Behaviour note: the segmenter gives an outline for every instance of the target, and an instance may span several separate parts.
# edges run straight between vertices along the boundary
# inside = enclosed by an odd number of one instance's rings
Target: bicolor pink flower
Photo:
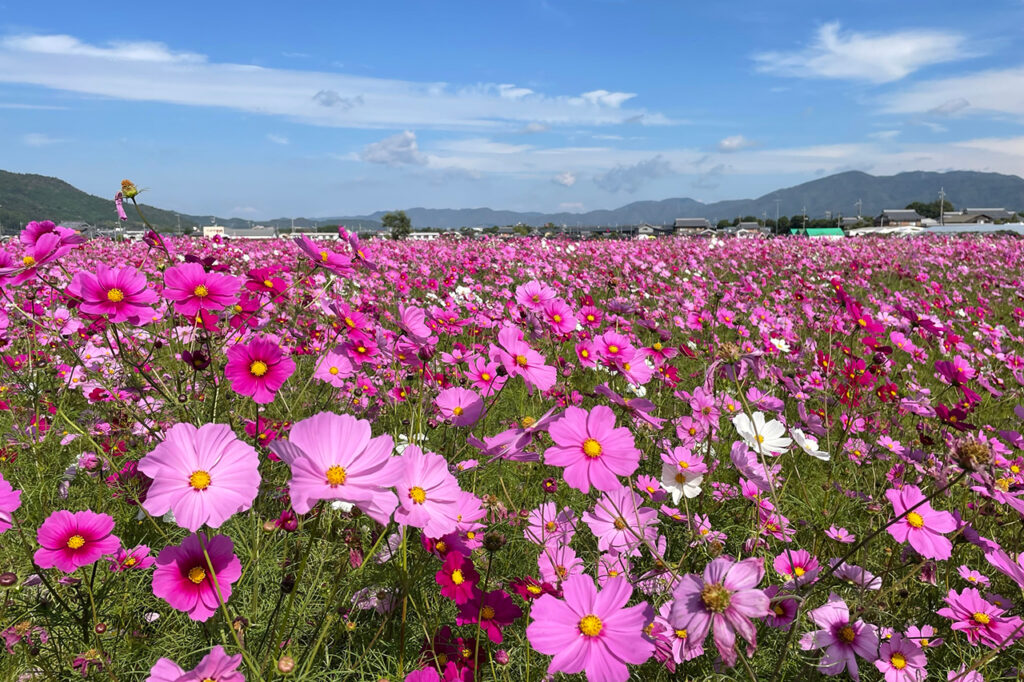
[[[146,277],[132,267],[111,268],[99,262],[94,273],[80,271],[75,274],[68,288],[69,293],[82,301],[80,308],[83,312],[96,315],[106,315],[112,323],[129,321],[135,324],[141,324],[149,321],[153,314],[152,304],[159,300],[156,292],[149,288]]]
[[[434,401],[442,416],[451,422],[453,426],[471,426],[479,420],[484,410],[484,403],[480,395],[468,389],[460,387],[450,387],[442,390]]]
[[[825,604],[807,614],[820,629],[804,634],[799,644],[803,650],[826,649],[818,665],[818,671],[826,675],[839,675],[845,668],[854,679],[859,679],[857,656],[873,663],[877,658],[879,638],[875,627],[860,620],[852,622],[847,604],[833,593]]]
[[[169,429],[164,440],[138,462],[139,470],[153,480],[143,503],[144,509],[153,516],[162,516],[170,510],[179,526],[195,533],[204,524],[217,529],[235,514],[250,508],[258,492],[261,480],[258,454],[252,446],[238,438],[227,424],[206,424],[199,428],[187,423],[179,423]]]
[[[228,656],[221,645],[212,648],[208,654],[202,658],[197,666],[192,670],[187,672],[172,660],[165,658],[160,658],[150,671],[150,675],[146,678],[145,682],[245,682],[245,677],[239,670],[243,658],[241,654]]]
[[[322,412],[298,422],[291,429],[289,440],[276,440],[267,447],[290,466],[292,475],[289,486],[292,507],[297,513],[306,514],[319,500],[334,500],[357,507],[377,522],[387,525],[398,502],[390,488],[398,483],[404,466],[403,459],[392,456],[394,442],[390,435],[372,436],[370,422],[345,414]]]
[[[685,630],[694,643],[703,643],[713,626],[713,638],[724,663],[731,668],[737,663],[736,642],[737,631],[752,647],[756,646],[756,627],[751,619],[764,617],[770,613],[770,599],[757,586],[765,575],[761,558],[750,558],[737,562],[726,556],[720,556],[708,563],[701,576],[690,574],[683,575],[673,592],[674,600],[669,620],[674,628]]]
[[[0,535],[13,526],[13,512],[17,510],[21,504],[20,498],[21,490],[14,490],[12,485],[0,474]]]
[[[509,377],[522,376],[528,387],[546,391],[554,385],[557,379],[557,372],[554,367],[546,364],[544,356],[534,350],[524,341],[522,332],[514,327],[505,327],[498,334],[498,341],[501,348],[494,348]],[[492,350],[492,358],[496,354]]]
[[[107,557],[111,571],[120,572],[132,570],[143,570],[152,566],[155,562],[155,558],[150,555],[150,548],[145,545],[139,545],[129,550],[122,548],[119,549],[114,556]]]
[[[183,539],[179,546],[167,545],[157,555],[152,587],[154,595],[166,601],[173,609],[186,613],[192,621],[207,621],[223,603],[227,603],[232,593],[232,585],[241,577],[241,561],[233,554],[233,541],[226,535],[208,537],[203,534],[193,534]],[[210,558],[209,564],[204,555],[200,536]]]
[[[66,573],[72,573],[81,567],[91,565],[105,555],[112,554],[120,548],[120,539],[113,535],[114,521],[111,516],[86,510],[72,513],[66,510],[57,510],[50,514],[37,531],[37,540],[40,546],[34,554],[34,562],[40,567],[45,569],[54,567]]]
[[[657,537],[657,520],[658,512],[654,509],[642,506],[643,498],[631,489],[620,485],[618,488],[606,493],[596,503],[594,509],[583,513],[582,517],[598,540],[598,550],[609,551],[639,556],[642,544],[653,545]]]
[[[977,588],[966,588],[960,593],[950,590],[945,600],[948,606],[937,611],[937,614],[953,621],[951,629],[964,632],[969,642],[974,645],[982,644],[996,650],[1005,644],[1008,645],[1021,636],[1021,618],[1005,616],[1006,610],[997,606],[982,598]]]
[[[401,457],[402,465],[401,475],[395,486],[398,493],[399,506],[395,513],[395,521],[401,525],[421,528],[428,537],[441,537],[456,530],[458,502],[461,491],[456,480],[449,471],[445,459],[439,455],[431,452],[423,452],[419,446],[411,445],[406,447]]]
[[[934,510],[920,489],[912,484],[898,489],[893,488],[886,491],[885,495],[893,505],[895,515],[901,518],[887,528],[888,533],[899,543],[908,542],[918,554],[926,558],[945,560],[951,556],[952,542],[942,534],[956,530],[956,521],[950,512]]]
[[[201,263],[185,262],[167,269],[164,274],[164,296],[173,302],[175,311],[188,317],[194,317],[201,311],[214,311],[226,308],[234,303],[242,282],[237,278],[226,274],[214,272],[206,272]]]
[[[782,576],[791,579],[787,586],[808,584],[815,580],[819,571],[819,561],[806,550],[800,549],[798,550],[785,550],[775,557],[773,564],[776,571]]]
[[[313,373],[313,377],[327,383],[335,388],[343,388],[345,380],[353,376],[355,372],[353,366],[349,360],[345,355],[333,352],[328,352],[324,357],[319,360]]]
[[[496,590],[489,592],[484,592],[476,590],[473,598],[459,606],[456,618],[456,625],[469,625],[479,623],[479,627],[495,644],[503,641],[502,629],[524,615],[522,611],[504,590]]]
[[[277,343],[261,337],[255,337],[247,345],[237,344],[227,349],[228,361],[224,371],[233,391],[239,394],[252,397],[255,403],[266,404],[273,402],[276,393],[295,370],[295,362],[285,354]]]
[[[597,405],[589,412],[577,407],[568,407],[561,419],[550,425],[549,432],[556,445],[544,451],[545,464],[565,467],[563,476],[567,484],[585,493],[589,493],[591,486],[605,492],[611,492],[622,486],[617,476],[631,476],[639,465],[640,452],[636,449],[632,433],[625,427],[615,428],[615,416],[611,409],[603,405]]]
[[[589,575],[570,576],[563,584],[564,600],[547,593],[535,601],[530,614],[532,621],[525,630],[531,646],[541,653],[553,656],[548,668],[549,675],[559,672],[570,674],[585,672],[589,682],[625,682],[630,675],[627,665],[638,665],[648,660],[654,652],[654,645],[643,633],[650,619],[647,602],[626,607],[633,590],[624,578],[612,578],[599,592]]]
[[[921,646],[897,633],[889,639],[881,643],[879,650],[879,657],[873,665],[884,675],[885,682],[921,682],[926,679],[926,668],[927,660]]]

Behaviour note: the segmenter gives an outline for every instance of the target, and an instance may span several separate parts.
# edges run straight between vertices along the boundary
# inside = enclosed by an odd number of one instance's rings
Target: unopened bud
[[[287,675],[294,671],[295,667],[295,661],[291,656],[285,655],[278,660],[277,667],[278,671],[282,674]]]

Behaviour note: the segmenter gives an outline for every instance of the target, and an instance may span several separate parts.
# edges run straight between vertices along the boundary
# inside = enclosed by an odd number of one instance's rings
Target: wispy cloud
[[[1024,119],[1024,66],[982,71],[955,77],[922,81],[893,93],[879,100],[882,110],[888,113],[938,115],[947,116],[951,115],[992,114],[1009,115],[1015,118]]]
[[[852,80],[882,83],[897,81],[926,66],[963,59],[974,55],[965,36],[955,32],[919,29],[879,33],[841,32],[839,22],[832,22],[820,26],[813,42],[802,50],[791,52],[768,52],[754,55],[757,70],[782,76]]]
[[[756,142],[748,139],[741,135],[735,135],[724,138],[718,142],[718,151],[725,153],[730,153],[756,146]]]
[[[419,151],[416,135],[410,131],[405,131],[366,146],[360,156],[363,161],[395,167],[405,165],[425,165],[428,161],[427,156]]]
[[[567,187],[575,185],[577,178],[575,174],[569,171],[565,171],[555,176],[552,180],[555,183]]]
[[[34,147],[41,147],[60,143],[66,141],[59,138],[55,138],[46,134],[38,133],[29,133],[22,136],[22,142],[26,145]]]
[[[266,137],[270,142],[280,145],[288,145],[290,141],[289,138],[281,135],[273,134],[267,134]]]
[[[510,84],[453,84],[442,82],[417,82],[294,69],[279,69],[240,64],[212,62],[203,55],[177,51],[159,42],[112,42],[97,46],[66,35],[17,35],[0,39],[0,82],[31,84],[53,89],[127,100],[161,102],[186,106],[227,108],[287,118],[313,125],[386,129],[522,130],[524,126],[597,126],[623,124],[662,125],[675,123],[660,113],[626,105],[636,94],[599,89],[576,94],[546,94]]]
[[[660,155],[631,165],[619,165],[607,172],[594,178],[595,183],[603,190],[611,192],[625,191],[632,194],[649,181],[668,175],[672,173],[671,164]]]

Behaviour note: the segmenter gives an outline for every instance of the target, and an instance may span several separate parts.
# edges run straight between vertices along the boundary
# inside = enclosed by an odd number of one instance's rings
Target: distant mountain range
[[[855,216],[861,200],[860,213],[865,216],[878,215],[883,209],[902,208],[914,201],[935,202],[941,187],[955,207],[998,207],[1024,211],[1024,179],[1014,175],[968,171],[934,172],[908,172],[890,176],[875,176],[851,170],[780,190],[753,199],[731,200],[707,204],[688,198],[635,202],[616,209],[574,213],[514,212],[487,208],[465,209],[406,208],[414,228],[450,228],[523,224],[539,226],[548,223],[559,225],[671,224],[678,217],[701,217],[717,220],[748,216],[775,216],[776,199],[780,215],[798,215],[805,210],[809,217],[823,217],[827,211],[834,215]],[[112,200],[89,195],[56,178],[0,171],[0,223],[5,225],[22,224],[29,220],[49,218],[65,221],[82,220],[94,225],[110,225],[116,222]],[[365,216],[294,219],[297,228],[342,224],[360,230],[378,230],[384,211]],[[193,216],[143,205],[142,209],[151,223],[162,229],[175,229],[179,218],[183,226],[207,224],[211,216]],[[215,218],[218,224],[236,228],[248,227],[250,220],[237,218]],[[285,228],[292,225],[291,217],[251,222]],[[133,225],[139,222],[131,207],[127,207]]]

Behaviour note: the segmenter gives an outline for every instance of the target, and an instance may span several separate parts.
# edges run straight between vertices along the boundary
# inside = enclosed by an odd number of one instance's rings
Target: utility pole
[[[807,221],[806,206],[802,206],[802,225],[806,230]]]
[[[859,220],[862,216],[861,217],[862,211],[862,200],[860,199],[859,198],[855,205],[857,206],[857,216]]]
[[[940,187],[939,197],[940,209],[940,226],[944,225],[944,212],[945,196],[944,188]]]
[[[775,226],[773,230],[774,233],[780,233],[779,224],[779,220],[780,216],[779,215],[780,199],[776,198],[775,200],[776,206],[776,211]]]

